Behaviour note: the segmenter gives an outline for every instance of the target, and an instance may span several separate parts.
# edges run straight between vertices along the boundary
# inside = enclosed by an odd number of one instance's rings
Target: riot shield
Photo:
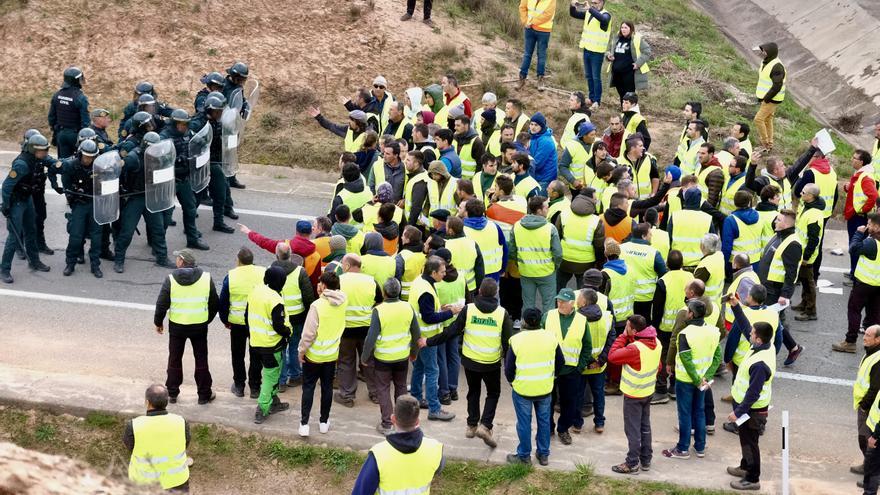
[[[199,193],[208,186],[210,178],[210,151],[213,135],[213,131],[210,123],[206,123],[204,127],[192,136],[189,142],[189,156],[190,178],[191,186],[194,192]]]
[[[175,182],[174,165],[176,157],[176,151],[172,140],[166,139],[148,147],[144,153],[145,191],[146,209],[152,213],[158,213],[173,207],[175,195]]]
[[[119,194],[119,180],[123,162],[118,152],[114,150],[102,154],[95,158],[92,166],[93,172],[93,216],[96,223],[102,226],[118,220],[120,207]]]
[[[239,140],[241,132],[243,126],[240,112],[242,105],[242,94],[241,90],[236,90],[230,96],[229,101],[221,116],[222,140],[222,166],[225,177],[230,177],[236,175],[239,167],[238,152]]]
[[[246,96],[246,103],[243,117],[246,121],[250,120],[259,101],[260,95],[260,86],[259,81],[250,77],[245,85],[244,92]]]

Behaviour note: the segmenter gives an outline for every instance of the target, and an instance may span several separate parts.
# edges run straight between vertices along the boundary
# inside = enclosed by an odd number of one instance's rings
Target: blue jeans
[[[605,422],[604,410],[605,408],[605,395],[604,391],[605,379],[605,372],[594,374],[582,375],[583,383],[579,389],[578,406],[592,404],[594,415],[593,420],[595,426],[604,426]],[[575,421],[574,426],[578,428],[582,428],[584,423],[583,418],[579,416]],[[591,401],[584,401],[587,386],[589,387],[592,397]]]
[[[583,60],[585,77],[587,81],[588,91],[590,100],[595,103],[600,103],[602,94],[602,83],[601,70],[605,54],[583,50]]]
[[[531,63],[533,54],[537,44],[537,75],[540,77],[544,76],[545,71],[547,48],[550,36],[550,32],[541,32],[527,27],[524,31],[524,49],[522,62],[520,70],[520,78],[526,78]]]
[[[549,456],[550,451],[551,421],[551,399],[550,395],[538,400],[530,400],[519,395],[516,391],[512,391],[512,396],[516,417],[516,430],[519,441],[516,454],[522,459],[529,459],[531,455],[531,440],[532,408],[534,407],[537,422],[536,443],[536,451],[537,455]]]
[[[679,427],[679,440],[676,448],[683,452],[688,452],[690,447],[691,429],[694,429],[694,447],[697,452],[705,451],[707,430],[706,429],[704,393],[694,385],[676,380],[675,385]]]
[[[459,345],[460,337],[455,337],[438,346],[439,390],[439,394],[441,397],[448,394],[452,391],[457,391],[461,360],[460,356]]]
[[[440,411],[441,407],[439,400],[438,392],[439,388],[438,383],[439,376],[438,359],[438,351],[437,347],[425,347],[419,351],[418,358],[414,361],[413,366],[410,389],[411,395],[421,401],[423,394],[422,388],[424,378],[425,395],[429,408],[429,413],[436,413]]]
[[[281,353],[282,357],[282,367],[279,379],[279,385],[286,384],[289,379],[296,379],[301,378],[302,374],[301,366],[298,359],[298,345],[302,336],[303,322],[295,322],[291,321],[292,329],[292,333],[287,348],[283,349]]]

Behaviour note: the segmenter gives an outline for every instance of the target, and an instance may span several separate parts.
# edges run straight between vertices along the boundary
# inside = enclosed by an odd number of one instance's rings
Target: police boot
[[[13,278],[8,270],[0,270],[0,281],[7,284],[12,284],[13,282]]]
[[[63,271],[63,275],[65,276],[69,276],[73,274],[75,269],[75,264],[73,263],[67,263],[64,270]]]
[[[27,258],[26,254],[24,250],[20,248],[17,248],[16,250],[16,254],[19,260],[26,260]]]
[[[244,184],[238,181],[236,176],[233,176],[228,179],[229,186],[233,188],[241,189],[245,189],[246,187]]]
[[[187,248],[191,249],[202,250],[209,250],[210,248],[209,246],[200,239],[195,240],[197,241],[187,243]]]
[[[99,266],[93,266],[91,269],[91,273],[93,274],[95,278],[99,278],[99,279],[103,277],[103,273]]]
[[[176,268],[176,266],[171,260],[166,257],[167,258],[161,259],[157,259],[155,263],[156,266],[167,268]]]
[[[78,264],[85,264],[85,257],[82,255],[81,255],[77,257],[76,262]]]
[[[224,216],[225,216],[233,220],[235,220],[239,219],[239,217],[235,212],[233,208],[229,208],[224,211]]]
[[[115,259],[115,255],[108,247],[106,250],[102,250],[100,257],[102,259],[110,261],[114,261]]]
[[[46,265],[39,260],[36,260],[36,261],[28,265],[32,269],[31,270],[43,272],[48,272],[50,271],[50,267]]]
[[[212,229],[212,230],[229,234],[233,234],[235,231],[235,229],[229,226],[224,223],[218,223],[220,224],[215,224]]]
[[[38,252],[41,254],[50,255],[54,255],[54,251],[45,244],[41,244],[43,245],[38,246]]]

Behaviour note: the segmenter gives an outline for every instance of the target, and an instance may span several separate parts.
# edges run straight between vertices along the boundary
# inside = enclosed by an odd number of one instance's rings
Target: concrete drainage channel
[[[872,126],[880,117],[880,45],[875,41],[880,32],[880,3],[875,0],[842,0],[832,3],[812,3],[801,0],[695,0],[693,4],[712,18],[719,27],[754,67],[761,61],[750,49],[764,42],[775,41],[780,47],[780,57],[788,69],[787,85],[798,102],[807,108],[823,124],[834,128],[845,139],[857,147],[869,149],[873,141]]]

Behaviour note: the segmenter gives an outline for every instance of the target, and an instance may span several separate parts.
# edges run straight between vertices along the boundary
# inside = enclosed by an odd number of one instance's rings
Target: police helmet
[[[87,140],[95,141],[97,138],[97,133],[92,129],[87,127],[80,130],[78,134],[77,145]]]
[[[212,72],[206,75],[201,79],[202,83],[207,85],[211,84],[219,86],[223,86],[225,82],[224,77],[218,72]]]
[[[45,137],[40,134],[35,134],[28,138],[27,147],[27,152],[35,155],[36,151],[45,150],[49,150],[49,142]]]
[[[233,76],[238,76],[244,78],[248,78],[249,70],[247,64],[240,62],[236,62],[226,71],[228,75]]]
[[[156,104],[156,99],[152,94],[148,93],[143,93],[138,98],[138,107],[140,107],[148,105],[152,105]]]
[[[23,143],[27,143],[30,137],[34,135],[38,135],[42,133],[37,129],[33,128],[26,130],[25,132],[23,138],[24,136]]]
[[[142,141],[146,145],[156,144],[162,140],[158,133],[151,131],[145,134]]]
[[[171,115],[171,119],[176,122],[181,122],[185,123],[190,121],[190,116],[186,110],[182,109],[174,109]]]
[[[98,147],[95,141],[88,139],[86,139],[79,144],[78,151],[81,156],[88,156],[93,157],[98,155],[99,151]]]
[[[63,74],[63,78],[64,82],[76,86],[80,86],[84,79],[84,74],[82,70],[75,66],[71,66],[64,70]]]
[[[147,81],[142,81],[137,83],[135,87],[135,92],[139,95],[148,94],[154,94],[154,88],[153,84]]]
[[[135,113],[131,119],[132,123],[134,129],[137,130],[147,125],[152,122],[152,117],[148,112],[140,111]]]
[[[226,99],[221,93],[217,92],[213,92],[208,95],[205,101],[205,108],[208,110],[218,110],[223,109],[226,104]]]

